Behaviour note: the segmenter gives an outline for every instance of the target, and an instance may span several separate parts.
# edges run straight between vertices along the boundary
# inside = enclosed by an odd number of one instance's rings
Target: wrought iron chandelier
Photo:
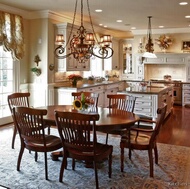
[[[92,32],[90,33],[85,30],[83,23],[83,0],[81,0],[81,24],[77,31],[77,34],[73,34],[73,31],[75,20],[78,0],[76,0],[74,13],[73,20],[70,33],[67,41],[65,45],[64,36],[61,34],[56,35],[56,45],[59,45],[58,46],[54,51],[55,56],[60,59],[63,59],[72,55],[79,63],[84,63],[89,60],[91,56],[94,56],[102,59],[106,59],[110,58],[113,54],[114,52],[110,45],[112,43],[110,35],[105,35],[100,38],[100,42],[98,42],[94,29],[92,22],[88,0],[86,0],[87,4],[88,11]],[[70,52],[66,55],[66,47],[69,46],[68,48]],[[95,48],[96,50],[97,48],[96,53],[95,52]]]
[[[148,26],[147,39],[147,43],[145,47],[146,51],[143,55],[143,57],[148,58],[157,58],[155,54],[153,53],[154,51],[154,45],[152,41],[152,37],[151,34],[152,36],[151,27],[151,20],[152,16],[148,16],[149,21],[148,22]]]

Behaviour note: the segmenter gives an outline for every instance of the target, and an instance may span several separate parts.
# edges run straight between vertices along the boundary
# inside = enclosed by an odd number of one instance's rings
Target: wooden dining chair
[[[153,177],[153,156],[152,152],[154,149],[155,159],[155,163],[158,164],[158,159],[157,142],[157,138],[161,127],[164,121],[166,113],[167,105],[165,104],[163,104],[163,106],[157,109],[157,120],[155,121],[153,121],[149,119],[145,120],[146,119],[140,120],[139,121],[138,125],[140,122],[151,123],[155,123],[155,125],[154,129],[144,129],[137,127],[139,128],[131,128],[130,139],[130,141],[128,140],[129,138],[128,136],[123,135],[121,139],[120,145],[121,153],[121,172],[123,172],[124,166],[124,162],[123,164],[124,158],[124,148],[129,148],[129,150],[147,150],[148,152],[150,168],[150,177]],[[131,153],[129,153],[129,159],[131,159]]]
[[[27,93],[16,92],[18,93],[15,93],[8,95],[7,99],[8,101],[9,108],[11,112],[12,115],[13,113],[13,107],[20,106],[30,107],[29,106],[29,101],[30,93],[26,92]],[[12,149],[14,149],[15,138],[17,133],[17,129],[15,125],[14,128],[12,140]]]
[[[98,95],[98,93],[86,92],[72,92],[71,96],[72,95],[74,99],[74,100],[78,98],[79,100],[81,98],[81,94],[83,93],[85,97],[89,102],[89,105],[93,108],[98,106],[99,93]]]
[[[134,111],[135,101],[136,101],[136,97],[125,94],[109,94],[107,95],[108,101],[108,108],[112,108],[113,110],[113,108],[127,111],[132,112]],[[106,145],[108,142],[108,138],[109,134],[121,135],[123,131],[124,130],[113,130],[106,134]]]
[[[95,174],[96,186],[97,189],[99,188],[98,180],[97,167],[97,162],[104,161],[102,160],[108,159],[109,165],[109,178],[111,178],[112,170],[111,168],[112,164],[112,156],[113,146],[104,144],[97,142],[96,127],[96,123],[99,119],[99,114],[85,114],[74,112],[65,112],[55,111],[55,118],[59,133],[62,143],[64,151],[63,159],[60,171],[59,181],[62,182],[64,170],[67,165],[67,158],[70,157],[74,159],[81,160],[88,162],[93,162]],[[73,164],[72,169],[75,170],[75,164]]]
[[[47,181],[48,179],[48,173],[47,156],[47,152],[49,152],[57,150],[63,147],[62,146],[61,140],[59,137],[52,135],[46,135],[45,132],[45,128],[44,123],[43,116],[47,114],[47,110],[45,109],[38,109],[26,107],[18,107],[18,106],[13,108],[13,115],[14,123],[17,128],[20,138],[21,147],[20,150],[17,163],[17,171],[20,171],[20,167],[21,161],[24,151],[25,148],[31,151],[39,152],[43,152],[44,154],[45,166],[45,177]],[[37,161],[37,155],[34,160]]]

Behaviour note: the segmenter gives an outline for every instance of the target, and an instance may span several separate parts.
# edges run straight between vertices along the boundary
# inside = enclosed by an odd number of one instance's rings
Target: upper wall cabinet
[[[55,62],[57,63],[57,71],[89,71],[90,69],[90,60],[85,63],[78,63],[74,57],[72,56],[74,55],[70,55],[69,57],[63,59],[59,59],[55,58]],[[55,27],[55,34],[62,34],[64,35],[65,45],[64,43],[65,47],[67,43],[69,38],[72,39],[73,35],[77,33],[78,26],[74,26],[73,31],[71,36],[70,37],[71,28],[71,24],[67,23],[62,23],[64,24],[57,24]],[[68,45],[65,50],[65,54],[69,53],[70,50],[68,49]]]
[[[132,56],[132,52],[133,40],[129,40],[131,39],[127,40],[124,40],[120,41],[120,56],[122,72],[122,78],[127,79],[133,79],[134,77],[134,59],[133,61],[134,57]]]
[[[107,59],[104,59],[104,70],[119,70],[120,66],[119,65],[119,41],[115,39],[112,39],[112,46],[111,46],[114,52],[113,56]]]

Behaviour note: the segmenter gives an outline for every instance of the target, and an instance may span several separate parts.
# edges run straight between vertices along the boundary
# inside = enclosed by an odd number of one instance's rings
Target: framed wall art
[[[190,41],[183,41],[182,44],[182,49],[185,53],[185,51],[189,51],[190,53]]]

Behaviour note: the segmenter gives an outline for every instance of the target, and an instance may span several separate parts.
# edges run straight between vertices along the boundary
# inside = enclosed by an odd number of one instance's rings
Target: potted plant
[[[31,67],[31,71],[37,76],[40,76],[41,74],[41,69],[37,67],[33,67],[32,69]]]
[[[94,84],[95,78],[94,76],[89,76],[88,79],[88,84]]]

